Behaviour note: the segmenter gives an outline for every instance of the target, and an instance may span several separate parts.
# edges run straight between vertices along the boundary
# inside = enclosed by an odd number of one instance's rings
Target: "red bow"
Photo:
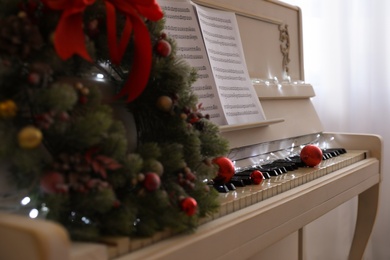
[[[127,96],[127,101],[130,102],[139,96],[143,91],[148,81],[150,71],[152,63],[152,48],[148,30],[139,14],[153,21],[161,19],[163,15],[162,11],[155,0],[106,0],[107,20],[108,42],[111,60],[115,64],[119,64],[122,58],[128,44],[132,30],[134,33],[134,45],[136,50],[134,56],[133,66],[125,84],[118,95],[121,96]],[[126,20],[125,25],[119,44],[117,44],[116,37],[116,9],[126,16]]]
[[[44,3],[50,8],[56,10],[63,10],[60,20],[55,31],[54,44],[57,53],[63,60],[70,58],[72,55],[77,54],[89,61],[93,61],[92,60],[85,47],[85,36],[83,30],[83,17],[82,15],[87,6],[93,4],[96,0],[44,0]]]
[[[157,0],[105,0],[107,19],[107,31],[109,52],[111,60],[114,64],[118,65],[121,61],[130,39],[132,31],[134,36],[134,45],[136,50],[134,57],[133,65],[128,78],[118,96],[128,96],[126,101],[130,102],[139,96],[142,92],[147,84],[152,63],[152,48],[148,30],[140,15],[155,22],[163,17],[163,13],[156,1]],[[57,27],[54,42],[55,47],[58,54],[63,60],[69,58],[76,53],[88,61],[92,61],[85,47],[85,37],[83,31],[83,26],[82,15],[87,6],[93,4],[96,0],[43,0],[49,7],[56,10],[63,10],[61,18]],[[126,16],[125,26],[118,44],[116,37],[116,9]]]

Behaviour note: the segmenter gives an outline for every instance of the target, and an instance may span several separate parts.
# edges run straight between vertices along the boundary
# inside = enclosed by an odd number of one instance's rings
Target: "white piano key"
[[[256,202],[261,202],[263,199],[263,190],[262,192],[261,190],[257,192],[257,196],[255,197],[257,197]]]

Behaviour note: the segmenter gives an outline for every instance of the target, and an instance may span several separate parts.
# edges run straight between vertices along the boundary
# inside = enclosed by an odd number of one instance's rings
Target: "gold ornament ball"
[[[5,100],[7,101],[0,102],[0,116],[3,118],[11,118],[15,116],[17,111],[17,107],[16,103],[12,100]]]
[[[168,96],[160,96],[157,101],[156,104],[159,109],[165,112],[170,112],[172,108],[173,104],[173,103],[172,99]]]
[[[33,126],[25,126],[18,134],[18,142],[20,147],[26,149],[32,149],[37,147],[41,144],[43,136],[41,130]]]

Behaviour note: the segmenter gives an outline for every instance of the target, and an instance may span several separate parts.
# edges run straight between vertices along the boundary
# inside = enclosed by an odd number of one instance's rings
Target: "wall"
[[[381,260],[390,259],[390,248],[388,244],[390,237],[390,204],[387,200],[390,196],[390,178],[389,173],[390,161],[385,159],[389,156],[390,123],[388,124],[390,113],[390,84],[389,71],[390,53],[388,48],[390,40],[390,19],[388,15],[390,8],[390,1],[352,0],[285,0],[284,2],[299,6],[303,13],[303,28],[305,67],[305,80],[314,86],[317,95],[313,102],[326,130],[342,132],[372,133],[381,135],[384,139],[383,164],[383,175],[379,213],[369,246],[366,251],[365,259]],[[306,252],[308,259],[345,259],[344,246],[350,243],[355,215],[356,200],[349,202],[310,225],[307,232],[311,237],[310,243],[315,247],[309,247]]]

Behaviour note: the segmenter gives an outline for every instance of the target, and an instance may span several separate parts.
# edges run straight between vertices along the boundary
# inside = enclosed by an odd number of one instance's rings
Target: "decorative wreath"
[[[193,230],[197,226],[198,220],[218,209],[217,192],[206,183],[216,176],[218,168],[211,160],[227,153],[229,143],[218,135],[218,127],[208,120],[190,87],[197,77],[196,72],[177,56],[175,42],[164,34],[163,13],[155,0],[28,0],[22,1],[0,0],[0,138],[2,142],[0,149],[1,164],[8,168],[0,174],[9,178],[19,192],[32,199],[28,206],[32,215],[57,221],[65,226],[74,240],[95,240],[104,235],[148,236],[167,228],[177,231]]]

